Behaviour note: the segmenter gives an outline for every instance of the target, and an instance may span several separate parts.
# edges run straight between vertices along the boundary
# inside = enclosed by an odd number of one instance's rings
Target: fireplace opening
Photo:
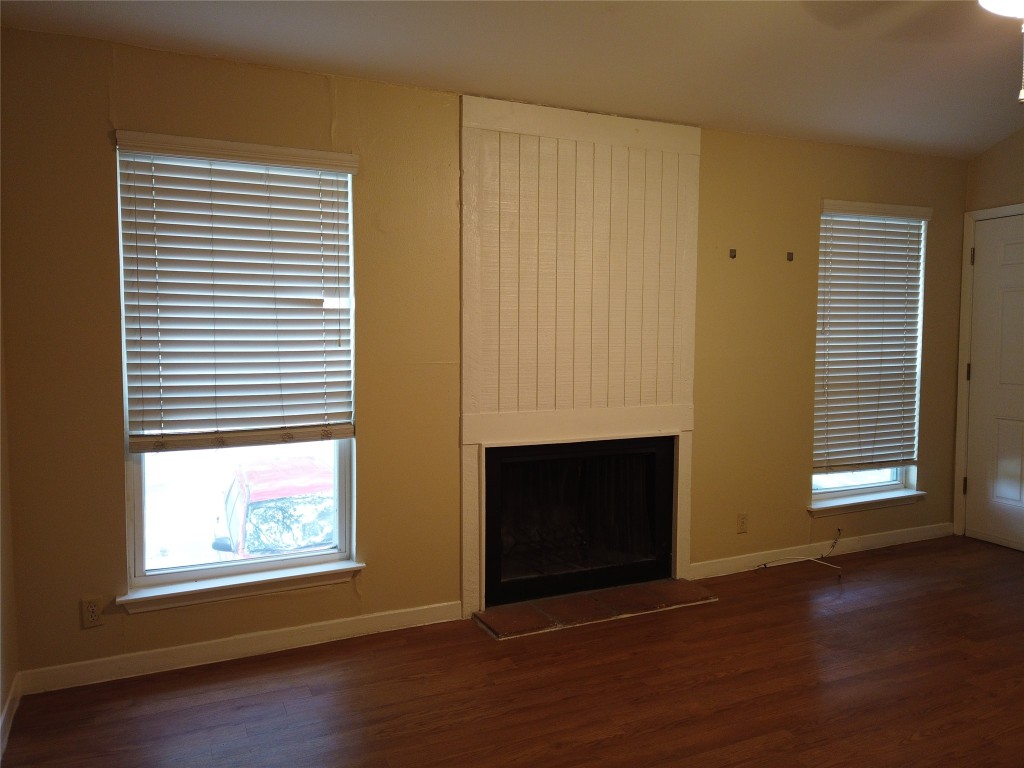
[[[675,437],[659,437],[570,443],[487,448],[485,518],[486,539],[485,604],[491,606],[548,596],[670,577],[671,573],[675,454]]]

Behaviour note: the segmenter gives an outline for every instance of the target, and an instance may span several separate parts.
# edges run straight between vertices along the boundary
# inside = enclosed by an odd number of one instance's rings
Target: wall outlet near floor
[[[748,513],[738,513],[736,519],[736,534],[748,533]]]
[[[103,611],[103,606],[104,600],[100,597],[93,596],[91,597],[83,597],[80,602],[80,614],[81,628],[85,629],[103,625],[104,621]]]

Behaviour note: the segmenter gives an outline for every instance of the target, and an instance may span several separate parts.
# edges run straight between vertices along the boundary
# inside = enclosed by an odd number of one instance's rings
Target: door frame
[[[967,367],[971,359],[973,294],[974,273],[970,255],[974,244],[976,223],[980,221],[1024,214],[1024,203],[968,212],[964,216],[958,364],[957,375],[958,379],[956,413],[956,433],[953,502],[953,530],[958,535],[964,535],[966,527],[966,495],[964,491],[964,481],[967,475],[967,450],[970,383],[967,377]]]

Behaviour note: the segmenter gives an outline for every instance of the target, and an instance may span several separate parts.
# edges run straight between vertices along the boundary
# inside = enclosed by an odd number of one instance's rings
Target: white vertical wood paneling
[[[499,186],[499,364],[499,410],[513,412],[519,410],[519,281],[520,263],[519,178],[519,134],[500,133]]]
[[[574,345],[575,299],[575,216],[576,150],[574,141],[559,139],[558,145],[557,188],[557,226],[556,287],[556,394],[555,403],[557,409],[573,408]]]
[[[574,297],[573,408],[591,408],[592,388],[592,328],[594,197],[594,143],[580,141],[576,146]]]
[[[612,148],[611,159],[609,282],[609,329],[608,408],[625,408],[626,354],[626,313],[627,261],[629,182],[629,151],[627,147],[616,146]]]
[[[538,257],[539,235],[538,204],[539,178],[539,138],[534,136],[522,136],[520,140],[519,209],[520,228],[518,334],[519,346],[518,407],[520,411],[537,411],[538,359]]]
[[[480,190],[482,154],[482,138],[485,132],[474,128],[464,128],[462,134],[462,164],[464,169],[462,195],[463,212],[462,233],[462,253],[473,255],[463,259],[462,272],[462,414],[477,414],[481,412],[479,397],[479,381],[483,363],[480,358],[481,349],[480,286],[481,251],[479,217],[482,206],[480,199]]]
[[[657,404],[657,385],[659,334],[659,291],[662,224],[662,170],[663,152],[648,150],[645,157],[643,210],[644,216],[641,328],[641,405],[648,406]]]
[[[471,127],[464,128],[464,373],[464,413],[476,414],[685,405],[692,401],[693,316],[697,165],[696,143],[691,152],[672,147],[672,132],[680,131],[679,147],[686,147],[693,129],[654,126],[652,144],[627,144],[647,126],[626,120],[635,130],[619,130],[618,121],[600,118],[577,139],[571,132],[549,135]],[[547,110],[525,111],[546,127],[555,119]],[[504,106],[513,117],[519,108]]]
[[[609,267],[611,200],[611,145],[598,143],[594,148],[593,221],[593,260],[591,306],[591,340],[592,356],[591,360],[592,378],[591,407],[608,407],[609,373]]]
[[[625,350],[625,407],[641,406],[642,353],[643,339],[643,295],[646,175],[646,150],[630,148],[629,154],[626,261]]]
[[[556,333],[557,231],[557,189],[558,143],[556,139],[541,137],[539,141],[538,232],[538,291],[537,410],[553,410],[555,406]]]
[[[699,156],[695,155],[679,155],[679,198],[677,202],[676,273],[676,336],[674,342],[674,359],[676,370],[673,385],[673,402],[683,404],[693,404],[694,346],[696,279]]]
[[[478,379],[480,412],[492,412],[499,410],[499,363],[500,293],[499,289],[500,261],[499,171],[500,167],[500,134],[492,131],[482,131],[479,137],[478,199],[477,225],[479,236],[479,309],[480,367]]]
[[[663,153],[662,186],[660,191],[662,216],[660,234],[659,273],[658,282],[657,383],[656,402],[660,405],[673,403],[673,385],[675,346],[676,336],[675,331],[676,303],[675,298],[678,203],[679,159],[677,153]]]

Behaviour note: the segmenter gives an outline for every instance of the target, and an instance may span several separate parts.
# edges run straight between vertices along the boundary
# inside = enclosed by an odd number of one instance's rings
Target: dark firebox
[[[674,495],[675,437],[661,437],[491,448],[486,452],[486,606],[492,606],[529,599],[670,577]]]

